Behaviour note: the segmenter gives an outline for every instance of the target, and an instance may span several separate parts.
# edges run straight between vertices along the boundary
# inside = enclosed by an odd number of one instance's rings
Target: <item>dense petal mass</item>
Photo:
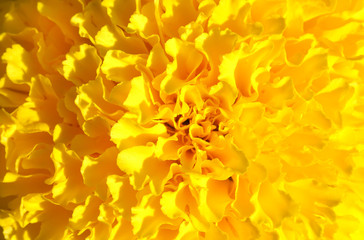
[[[58,0],[1,0],[0,8],[0,239],[15,239],[155,240],[296,239],[350,240],[363,238],[364,234],[364,63],[364,1],[357,0]]]

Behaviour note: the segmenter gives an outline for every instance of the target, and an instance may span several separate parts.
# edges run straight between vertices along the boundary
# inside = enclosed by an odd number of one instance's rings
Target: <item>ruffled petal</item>
[[[82,45],[73,47],[70,52],[66,55],[66,59],[62,63],[62,68],[60,71],[66,79],[73,82],[77,86],[86,83],[91,80],[95,79],[99,71],[99,67],[101,62],[99,56],[98,56],[95,48],[87,44]]]

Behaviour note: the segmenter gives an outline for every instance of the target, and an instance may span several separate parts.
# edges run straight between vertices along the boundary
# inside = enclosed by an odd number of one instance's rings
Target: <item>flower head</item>
[[[363,217],[363,171],[364,117],[363,112],[364,46],[363,37],[364,5],[363,1],[325,0],[307,1],[285,0],[156,0],[152,1],[116,0],[6,0],[0,2],[0,70],[0,226],[5,239],[244,239],[360,239],[364,234]]]

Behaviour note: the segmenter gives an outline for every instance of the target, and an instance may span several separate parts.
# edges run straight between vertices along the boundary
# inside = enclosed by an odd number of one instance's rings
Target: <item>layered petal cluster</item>
[[[281,239],[361,239],[364,235],[364,40],[364,0],[59,0],[2,0],[0,5],[0,235],[6,239],[75,239],[101,240],[164,239],[168,240]]]

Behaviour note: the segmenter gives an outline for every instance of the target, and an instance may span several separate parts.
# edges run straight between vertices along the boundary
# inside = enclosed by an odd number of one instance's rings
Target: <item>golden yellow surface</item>
[[[364,240],[364,0],[76,0],[0,0],[0,239],[21,240],[85,239],[90,240],[196,240],[255,240],[341,240]]]

